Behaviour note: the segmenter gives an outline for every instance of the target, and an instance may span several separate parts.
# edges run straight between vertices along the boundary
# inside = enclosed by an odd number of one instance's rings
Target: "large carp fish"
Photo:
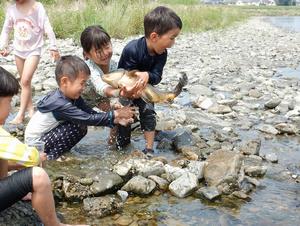
[[[178,83],[175,87],[173,91],[162,91],[156,88],[149,84],[146,85],[145,89],[141,92],[141,97],[144,101],[149,102],[156,103],[171,102],[181,93],[182,89],[187,83],[188,78],[186,74],[182,73]],[[119,70],[106,74],[102,75],[102,80],[114,88],[121,88],[125,86],[129,88],[134,86],[136,82],[140,79],[136,76],[135,72],[137,72],[137,70],[128,71],[124,70]]]

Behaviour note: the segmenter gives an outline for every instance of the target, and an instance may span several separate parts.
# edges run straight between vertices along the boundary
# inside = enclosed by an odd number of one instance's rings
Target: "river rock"
[[[10,207],[0,212],[0,225],[6,226],[13,225],[32,225],[43,226],[43,225],[37,214],[33,209],[31,203],[32,202],[27,202],[19,201]]]
[[[193,142],[191,134],[187,131],[183,130],[179,132],[175,135],[175,136],[173,140],[174,140],[174,144],[175,150],[179,151],[178,150],[183,146],[186,146],[193,145]]]
[[[195,192],[195,196],[200,198],[204,198],[209,200],[212,201],[217,198],[220,197],[221,194],[216,187],[212,186],[210,187],[203,187],[199,189]]]
[[[165,165],[166,179],[170,182],[171,182],[175,180],[185,174],[188,171],[185,169],[181,169],[183,168],[175,167],[167,164]]]
[[[259,139],[255,139],[257,140],[252,140],[242,143],[239,150],[240,152],[246,155],[259,155],[259,153],[261,145],[261,140]]]
[[[248,166],[250,167],[245,167],[245,174],[253,177],[259,177],[264,176],[267,170],[267,167],[265,166]]]
[[[268,133],[273,135],[277,135],[279,132],[276,128],[271,125],[265,124],[261,124],[257,126],[257,129],[263,132]]]
[[[286,123],[278,123],[280,124],[276,124],[275,127],[279,132],[279,133],[283,133],[283,134],[285,133],[290,135],[295,134],[299,133],[298,132],[298,130],[295,125]]]
[[[276,98],[272,98],[274,99],[268,100],[268,101],[264,103],[265,108],[270,109],[272,109],[276,107],[281,103],[281,99]]]
[[[232,112],[232,109],[228,106],[227,105],[216,104],[212,106],[208,109],[209,114],[210,113],[217,114],[226,114]]]
[[[153,181],[142,176],[138,175],[130,179],[122,188],[122,190],[124,190],[128,192],[132,192],[139,195],[147,195],[151,193],[154,189],[156,185]]]
[[[169,182],[166,180],[162,178],[155,175],[150,175],[152,176],[147,177],[152,180],[158,185],[159,189],[163,190],[167,190],[168,188]]]
[[[231,183],[235,180],[237,180],[239,171],[241,166],[241,158],[240,154],[230,151],[217,150],[210,155],[206,161],[207,163],[204,169],[204,176],[205,180],[209,186],[216,186],[224,181]]]
[[[169,189],[171,193],[177,197],[182,198],[183,198],[189,195],[190,194],[197,188],[198,184],[198,180],[197,176],[192,173],[185,173],[180,177],[172,182],[169,186]]]
[[[108,195],[101,197],[87,198],[83,200],[83,208],[87,213],[89,215],[95,217],[103,217],[114,214],[120,212],[123,206],[123,202],[122,201],[118,196],[112,195]]]
[[[159,161],[147,160],[135,160],[134,166],[136,174],[143,176],[143,177],[147,177],[151,175],[155,175],[159,176],[165,172],[164,164],[163,163]]]
[[[206,164],[206,162],[194,161],[190,161],[187,166],[187,170],[191,173],[195,174],[197,176],[198,180],[199,180],[203,179],[204,169],[204,168]]]
[[[268,153],[267,155],[266,153],[265,159],[270,162],[273,163],[278,163],[278,156],[274,153]]]
[[[92,193],[94,196],[98,196],[102,194],[108,193],[118,189],[121,185],[123,182],[123,180],[118,174],[114,173],[110,173],[108,174],[99,175],[93,180],[97,180],[90,186],[90,189]]]

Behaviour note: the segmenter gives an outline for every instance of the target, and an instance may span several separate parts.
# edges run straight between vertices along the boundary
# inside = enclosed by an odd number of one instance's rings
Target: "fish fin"
[[[151,101],[147,95],[146,92],[142,92],[141,98],[146,102],[149,103],[151,103]]]
[[[181,93],[182,89],[186,84],[187,86],[188,78],[185,72],[181,72],[181,76],[178,83],[175,88],[173,92],[175,95],[175,97],[179,95]]]

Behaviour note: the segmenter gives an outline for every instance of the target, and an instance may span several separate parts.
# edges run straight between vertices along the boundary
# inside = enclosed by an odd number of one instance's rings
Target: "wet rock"
[[[83,200],[83,199],[92,195],[92,193],[89,186],[87,186],[80,184],[79,179],[69,176],[70,177],[65,177],[63,180],[62,189],[64,198],[70,201],[74,201]]]
[[[191,134],[188,131],[182,130],[178,132],[175,136],[173,140],[174,140],[174,144],[175,150],[179,150],[182,146],[189,146],[193,145],[193,142]]]
[[[116,194],[121,198],[122,202],[125,202],[128,197],[128,193],[127,192],[122,190],[118,190]]]
[[[259,156],[253,155],[249,155],[247,156],[243,156],[243,163],[244,167],[249,166],[261,166],[262,164],[263,159]]]
[[[96,180],[90,187],[90,189],[93,195],[95,196],[99,196],[99,195],[111,192],[119,188],[123,182],[123,180],[118,174],[114,173],[108,173],[110,174],[105,174],[97,176]]]
[[[265,124],[261,124],[257,126],[257,129],[263,132],[275,135],[277,135],[279,132],[276,128],[271,125]]]
[[[241,156],[237,153],[229,151],[217,150],[210,155],[207,160],[207,164],[204,169],[204,176],[205,180],[209,186],[215,186],[225,181],[228,183],[234,183],[236,179],[237,181],[239,171],[241,166]]]
[[[259,177],[264,176],[267,170],[267,167],[265,166],[248,166],[250,167],[245,167],[245,174],[249,176],[255,177]]]
[[[266,154],[265,159],[270,162],[273,163],[278,163],[278,156],[274,153],[268,153],[270,154]]]
[[[241,191],[235,191],[231,194],[234,196],[240,199],[241,199],[245,200],[250,201],[251,199],[248,195]]]
[[[153,175],[149,176],[148,178],[152,180],[158,185],[159,189],[163,190],[167,190],[168,188],[169,182],[166,180],[160,177]]]
[[[138,175],[130,179],[122,188],[122,190],[124,190],[128,192],[132,192],[139,195],[147,195],[151,193],[154,189],[156,186],[155,182],[142,176]]]
[[[156,147],[157,149],[172,150],[173,148],[173,141],[166,138],[163,138],[163,139],[159,141]]]
[[[183,198],[189,195],[190,194],[197,188],[198,184],[198,180],[197,176],[192,173],[186,173],[180,177],[172,182],[169,186],[169,189],[171,193],[177,197],[182,198]]]
[[[214,105],[208,109],[209,114],[210,113],[217,114],[226,114],[232,112],[232,109],[228,106],[226,105],[216,104]]]
[[[198,148],[197,148],[194,146],[181,146],[183,147],[179,147],[181,148],[177,150],[182,153],[188,160],[198,160],[199,157],[198,154],[196,154]]]
[[[281,99],[276,98],[272,98],[274,99],[268,100],[268,101],[264,103],[264,107],[268,109],[272,109],[276,107],[281,103]]]
[[[158,142],[164,139],[171,140],[172,142],[175,136],[176,136],[177,132],[176,130],[171,130],[167,131],[161,130],[163,131],[157,131],[155,135],[155,141],[159,141]]]
[[[41,226],[43,225],[36,212],[34,211],[30,202],[25,202],[19,201],[10,207],[0,212],[0,225],[4,225],[2,226],[9,225],[34,225]]]
[[[175,180],[180,177],[188,171],[185,169],[184,169],[177,167],[172,166],[167,164],[166,166],[165,164],[166,179],[170,182],[171,182]]]
[[[244,154],[247,155],[259,155],[259,153],[261,145],[261,140],[259,139],[255,139],[257,140],[252,140],[245,142],[242,144],[241,145],[239,151]]]
[[[280,124],[275,125],[275,127],[279,132],[279,133],[283,134],[285,133],[290,135],[293,134],[297,134],[298,132],[298,130],[296,126],[292,124],[282,123],[278,123]]]
[[[203,179],[204,169],[204,168],[206,164],[206,162],[192,161],[191,160],[187,167],[187,170],[192,173],[196,175],[198,179],[199,180]]]
[[[164,165],[163,163],[159,161],[147,160],[137,160],[136,162],[135,160],[134,166],[136,173],[144,177],[147,177],[151,175],[156,175],[158,176],[164,173],[165,171]]]
[[[163,163],[163,164],[167,164],[168,162],[167,158],[163,156],[156,156],[151,159],[154,161],[159,161]]]
[[[219,197],[220,197],[221,194],[216,187],[212,186],[210,187],[203,187],[199,189],[195,192],[195,196],[200,198],[204,198],[209,200],[212,201]]]
[[[87,198],[83,200],[83,208],[87,213],[89,215],[95,217],[103,217],[114,214],[120,212],[123,206],[123,202],[122,201],[118,196],[112,195],[108,195],[101,197]]]
[[[131,172],[132,166],[134,166],[130,163],[126,162],[121,162],[117,164],[114,167],[113,172],[114,172],[121,176],[122,177],[128,176]]]
[[[92,178],[81,178],[80,180],[79,178],[79,183],[85,186],[89,186],[93,184],[93,182],[94,182]]]

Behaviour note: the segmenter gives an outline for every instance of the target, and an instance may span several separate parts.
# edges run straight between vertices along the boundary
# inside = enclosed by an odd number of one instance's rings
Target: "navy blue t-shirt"
[[[162,78],[163,68],[165,66],[167,58],[167,49],[163,54],[157,55],[150,55],[148,51],[145,37],[143,37],[138,39],[130,41],[124,48],[119,62],[118,67],[127,70],[132,70],[147,71],[149,74],[149,79],[148,83],[152,85],[156,85],[160,82]]]

